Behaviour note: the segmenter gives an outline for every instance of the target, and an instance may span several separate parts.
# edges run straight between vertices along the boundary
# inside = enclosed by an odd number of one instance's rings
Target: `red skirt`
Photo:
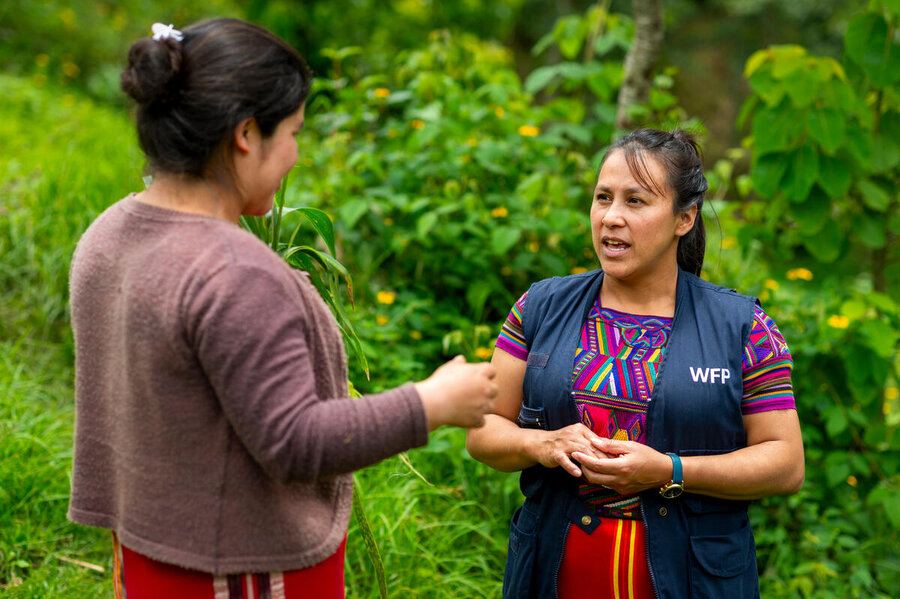
[[[645,527],[642,521],[610,518],[602,518],[601,523],[590,535],[576,525],[570,525],[558,578],[557,588],[559,599],[655,599],[647,560]]]
[[[156,561],[133,551],[120,544],[114,533],[114,579],[115,599],[263,599],[298,599],[303,598],[344,599],[344,560],[346,537],[335,553],[322,562],[311,567],[292,571],[225,575],[218,576]]]

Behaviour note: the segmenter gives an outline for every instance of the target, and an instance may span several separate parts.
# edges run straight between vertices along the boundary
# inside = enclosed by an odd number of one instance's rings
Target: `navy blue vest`
[[[740,406],[742,391],[742,354],[751,328],[755,300],[679,270],[673,325],[648,406],[646,442],[656,450],[690,456],[726,453],[747,446]],[[755,549],[747,512],[748,502],[721,500],[688,492],[675,499],[663,499],[655,488],[641,493],[651,577],[658,597],[676,599],[694,598],[739,599],[759,597]],[[602,283],[603,274],[600,270],[566,277],[548,279],[532,285],[525,301],[523,328],[529,351],[523,387],[524,399],[518,420],[520,426],[555,430],[578,422],[578,411],[571,397],[574,358],[581,330]],[[512,520],[503,592],[504,599],[556,599],[557,578],[568,528],[574,524],[590,534],[599,524],[599,519],[577,499],[578,481],[560,468],[549,469],[539,465],[523,470],[519,484],[526,499]]]

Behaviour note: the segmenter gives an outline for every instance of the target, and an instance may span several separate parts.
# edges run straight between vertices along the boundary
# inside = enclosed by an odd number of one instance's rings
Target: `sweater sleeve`
[[[201,285],[191,297],[185,299],[184,312],[188,341],[220,402],[223,413],[250,454],[272,476],[281,481],[308,481],[327,476],[351,472],[428,441],[427,422],[420,397],[411,383],[386,392],[357,399],[318,397],[314,369],[333,366],[321,363],[324,357],[311,354],[305,332],[310,323],[295,292],[281,278],[261,267],[239,264],[226,266]]]

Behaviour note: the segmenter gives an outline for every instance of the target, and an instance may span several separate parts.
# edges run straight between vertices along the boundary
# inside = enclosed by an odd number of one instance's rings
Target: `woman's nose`
[[[606,226],[620,226],[624,224],[624,222],[621,202],[613,201],[607,209],[601,220],[601,223]]]

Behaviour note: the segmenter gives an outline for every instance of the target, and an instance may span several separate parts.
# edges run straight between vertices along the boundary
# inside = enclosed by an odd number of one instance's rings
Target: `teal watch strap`
[[[671,458],[673,463],[673,467],[672,482],[679,485],[683,484],[683,478],[682,463],[680,458],[677,454],[673,453],[666,453]]]

